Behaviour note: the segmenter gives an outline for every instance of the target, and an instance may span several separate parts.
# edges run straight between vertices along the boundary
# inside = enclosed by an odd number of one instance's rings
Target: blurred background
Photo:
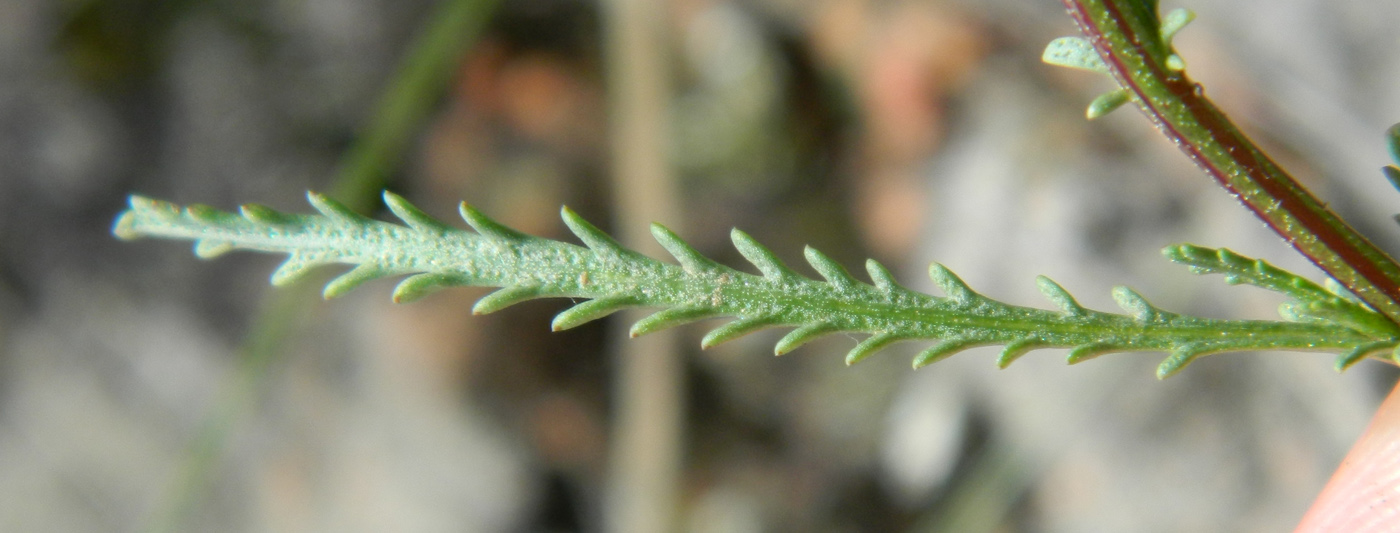
[[[622,321],[549,334],[549,318],[570,302],[532,301],[486,317],[469,314],[482,289],[453,289],[403,307],[390,304],[388,281],[326,303],[316,293],[333,269],[291,288],[271,290],[266,279],[281,258],[242,253],[200,262],[184,243],[115,241],[108,229],[130,193],[228,208],[251,201],[305,213],[304,190],[317,189],[383,218],[377,190],[393,189],[447,221],[460,199],[525,232],[566,239],[557,208],[565,203],[606,229],[635,235],[640,218],[665,221],[706,254],[739,267],[727,230],[740,226],[797,266],[806,243],[853,267],[874,256],[912,287],[928,290],[927,263],[939,260],[990,297],[1045,308],[1033,276],[1050,275],[1091,307],[1114,310],[1110,288],[1129,284],[1166,309],[1224,318],[1273,318],[1278,298],[1169,265],[1157,251],[1178,241],[1229,248],[1319,277],[1129,109],[1087,123],[1083,106],[1112,83],[1104,77],[1040,64],[1044,43],[1076,31],[1056,0],[678,0],[652,3],[603,0],[7,0],[0,7],[0,529],[8,531],[825,531],[1276,531],[1293,527],[1397,376],[1393,368],[1370,362],[1337,376],[1326,354],[1250,354],[1207,358],[1162,383],[1152,376],[1161,354],[1117,354],[1068,368],[1060,351],[1035,351],[1005,371],[994,369],[995,348],[972,350],[915,373],[907,368],[916,347],[896,347],[849,370],[840,360],[853,341],[833,335],[780,359],[769,355],[779,330],[698,351],[699,326],[646,346],[671,366],[650,419],[619,415],[651,393],[631,394]],[[1400,119],[1400,3],[1378,0],[1186,1],[1200,16],[1176,40],[1194,78],[1275,157],[1387,250],[1400,250],[1400,195],[1382,179],[1384,129]],[[651,145],[619,141],[622,122],[652,127]],[[633,448],[618,445],[640,426],[676,429]],[[660,484],[640,498],[618,496],[628,475]],[[618,181],[628,167],[656,183]],[[642,510],[653,522],[617,519]],[[636,461],[657,471],[625,472]]]

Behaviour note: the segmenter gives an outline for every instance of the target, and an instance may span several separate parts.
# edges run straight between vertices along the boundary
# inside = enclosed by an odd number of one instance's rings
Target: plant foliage
[[[1070,364],[1112,352],[1157,351],[1170,353],[1157,370],[1158,377],[1171,376],[1202,355],[1231,351],[1279,349],[1340,351],[1339,370],[1371,354],[1389,354],[1400,341],[1400,329],[1359,301],[1262,262],[1227,251],[1184,245],[1167,248],[1166,256],[1198,273],[1222,273],[1228,282],[1254,285],[1286,295],[1281,321],[1223,320],[1182,315],[1162,310],[1128,287],[1112,289],[1122,314],[1086,309],[1058,284],[1042,276],[1036,281],[1054,310],[1009,305],[975,292],[945,266],[932,264],[928,273],[943,295],[922,294],[900,285],[888,269],[872,259],[865,264],[871,282],[858,281],[845,268],[812,247],[803,251],[806,260],[822,279],[800,275],[748,235],[736,229],[731,236],[735,247],[759,273],[743,272],[708,259],[663,226],[652,225],[652,234],[679,264],[663,262],[629,250],[565,207],[561,218],[585,246],[526,235],[497,223],[464,203],[460,215],[475,232],[456,229],[430,217],[399,196],[385,192],[384,201],[402,225],[369,219],[320,194],[307,194],[316,215],[284,214],[263,206],[245,205],[235,214],[200,205],[184,207],[134,195],[112,231],[123,239],[154,237],[193,240],[197,256],[208,259],[237,248],[287,254],[287,260],[271,275],[274,286],[288,284],[315,267],[331,264],[354,265],[324,287],[324,296],[331,299],[377,278],[406,276],[393,291],[394,302],[410,302],[442,288],[458,286],[500,287],[475,303],[475,314],[491,313],[525,300],[549,297],[588,299],[556,315],[553,330],[569,329],[626,308],[654,308],[658,311],[631,326],[632,337],[709,318],[732,318],[703,337],[705,348],[766,328],[795,327],[775,344],[775,354],[783,354],[819,337],[837,332],[869,335],[846,354],[846,364],[854,364],[886,347],[902,341],[935,341],[912,360],[917,369],[974,346],[1004,345],[996,364],[1004,367],[1034,348],[1067,348]]]

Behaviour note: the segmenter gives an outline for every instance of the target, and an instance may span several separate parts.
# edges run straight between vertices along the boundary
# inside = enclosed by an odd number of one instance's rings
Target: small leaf
[[[472,313],[476,315],[480,315],[492,313],[521,302],[541,297],[544,293],[543,288],[537,284],[520,284],[515,286],[504,287],[483,297],[473,306]]]
[[[226,225],[241,218],[236,215],[222,211],[206,205],[195,204],[185,207],[184,213],[192,219],[202,223],[216,225]]]
[[[1036,282],[1039,289],[1045,297],[1067,314],[1073,316],[1082,316],[1088,313],[1087,309],[1081,305],[1061,286],[1049,278],[1043,275],[1036,278]]]
[[[572,233],[576,236],[588,247],[596,252],[612,257],[630,257],[640,255],[627,249],[615,240],[584,219],[571,209],[566,206],[561,208],[561,217]]]
[[[271,284],[274,286],[284,286],[292,283],[304,277],[310,270],[319,265],[318,263],[304,259],[303,257],[297,254],[292,254],[275,270],[271,276]]]
[[[533,237],[509,228],[488,217],[463,201],[459,206],[459,213],[466,223],[481,235],[510,242],[520,242],[535,239]]]
[[[835,332],[839,329],[835,324],[820,322],[799,327],[781,338],[775,345],[775,355],[783,355],[819,337]]]
[[[433,292],[449,287],[470,285],[470,277],[455,273],[426,273],[407,277],[396,286],[392,294],[392,300],[396,303],[409,303],[422,298]]]
[[[1183,72],[1186,68],[1185,60],[1179,54],[1173,53],[1168,55],[1165,61],[1165,65],[1168,70],[1175,72]]]
[[[294,217],[281,213],[266,206],[258,204],[246,204],[239,207],[242,217],[255,223],[271,225],[280,225],[295,223]]]
[[[1163,18],[1159,29],[1159,33],[1164,43],[1170,45],[1175,35],[1182,29],[1195,19],[1196,15],[1192,10],[1184,8],[1178,8],[1171,11]]]
[[[203,259],[211,259],[235,249],[237,247],[231,242],[209,239],[203,239],[196,241],[194,251],[195,255]]]
[[[866,264],[866,269],[874,285],[881,291],[885,293],[890,293],[897,290],[904,290],[904,288],[898,284],[891,272],[884,266],[874,259],[867,259]]]
[[[1078,346],[1071,349],[1067,355],[1067,363],[1073,365],[1117,350],[1114,346],[1107,344],[1096,343]]]
[[[1125,89],[1120,88],[1102,94],[1094,99],[1088,106],[1086,110],[1086,118],[1090,120],[1094,120],[1103,116],[1115,110],[1131,100],[1131,93]]]
[[[1015,341],[1006,345],[999,355],[996,364],[998,368],[1005,369],[1012,363],[1027,353],[1038,348],[1049,346],[1049,344],[1039,339],[1032,338]]]
[[[1400,349],[1400,345],[1398,345],[1393,341],[1382,341],[1373,343],[1359,345],[1339,355],[1335,362],[1334,367],[1337,372],[1342,372],[1374,353],[1388,349]]]
[[[795,279],[800,277],[782,262],[776,255],[745,232],[735,229],[731,233],[731,239],[736,249],[743,257],[757,268],[764,277],[775,280],[786,280]]]
[[[1163,312],[1158,308],[1152,305],[1139,293],[1125,286],[1116,286],[1112,291],[1112,296],[1119,307],[1130,314],[1136,320],[1143,323],[1157,322],[1161,320]]]
[[[336,201],[325,195],[308,190],[307,195],[308,202],[319,212],[330,219],[345,223],[356,224],[362,224],[370,220],[366,217],[355,212],[344,205]]]
[[[982,297],[971,290],[969,286],[955,274],[941,264],[931,263],[929,270],[929,275],[933,282],[943,291],[946,296],[959,304],[965,305],[973,302]]]
[[[417,231],[434,235],[443,235],[453,229],[437,220],[410,203],[402,197],[385,190],[382,197],[386,205],[394,215],[400,219],[413,229]]]
[[[181,211],[179,207],[173,203],[155,199],[144,197],[137,195],[130,195],[128,202],[132,210],[154,214],[166,219],[177,217]]]
[[[1084,38],[1071,36],[1058,38],[1048,44],[1042,55],[1042,61],[1048,64],[1097,72],[1107,74],[1109,71],[1092,44]]]
[[[630,328],[629,335],[634,338],[653,332],[716,316],[716,312],[713,308],[697,307],[678,307],[660,311],[641,319]]]
[[[986,342],[973,339],[952,338],[943,340],[933,346],[922,351],[913,359],[912,368],[918,369],[942,360],[966,349],[977,346],[986,344]]]
[[[808,262],[827,282],[840,291],[847,291],[852,290],[856,287],[858,282],[852,277],[846,269],[824,254],[812,247],[808,246],[804,250],[804,255]]]
[[[392,274],[392,272],[372,263],[363,263],[329,282],[323,290],[323,298],[329,300],[341,296],[366,282]]]
[[[136,208],[131,209],[118,216],[111,229],[112,234],[121,240],[128,241],[138,239],[146,236],[147,234],[137,229],[137,216]],[[134,202],[136,197],[132,197]]]
[[[1387,166],[1382,168],[1383,174],[1394,189],[1400,190],[1400,168],[1393,166]]]
[[[1165,379],[1178,373],[1196,359],[1209,353],[1198,346],[1188,344],[1177,348],[1171,352],[1170,356],[1161,363],[1156,372],[1157,379]]]
[[[623,296],[593,299],[574,306],[556,315],[551,325],[553,331],[561,331],[573,328],[588,322],[599,319],[623,309],[636,306],[638,302],[635,298]]]
[[[711,331],[702,338],[701,345],[702,349],[707,349],[727,341],[732,340],[757,331],[778,325],[778,320],[770,316],[742,318],[723,325]]]
[[[861,361],[890,345],[906,339],[900,335],[895,333],[877,333],[857,344],[853,349],[849,351],[845,358],[846,365],[849,366]]]
[[[669,229],[659,224],[653,223],[651,227],[651,232],[656,241],[674,257],[688,273],[695,274],[703,272],[728,269],[701,254]]]

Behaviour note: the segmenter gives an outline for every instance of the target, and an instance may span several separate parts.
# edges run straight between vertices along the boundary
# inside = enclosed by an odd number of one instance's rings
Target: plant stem
[[[1400,323],[1400,265],[1340,218],[1261,151],[1204,94],[1204,89],[1180,71],[1166,67],[1171,51],[1160,37],[1155,3],[1141,0],[1062,0],[1119,84],[1133,94],[1137,103],[1154,124],[1190,158],[1303,255],[1391,321]]]

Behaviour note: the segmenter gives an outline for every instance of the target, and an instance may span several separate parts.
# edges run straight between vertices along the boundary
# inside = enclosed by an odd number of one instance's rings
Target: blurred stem
[[[313,300],[317,288],[316,284],[305,283],[288,290],[271,292],[266,299],[247,337],[237,353],[238,363],[236,369],[222,383],[213,407],[206,416],[197,434],[169,483],[155,518],[146,528],[152,532],[170,532],[187,530],[182,524],[199,502],[235,424],[252,406],[274,360],[285,340],[297,330],[308,302]]]
[[[1062,0],[1119,85],[1133,93],[1138,104],[1159,129],[1191,159],[1303,255],[1368,304],[1394,322],[1400,323],[1400,265],[1339,217],[1276,164],[1246,136],[1205,96],[1203,87],[1189,79],[1183,71],[1167,67],[1171,51],[1160,36],[1156,3],[1139,0]]]
[[[369,122],[348,149],[329,194],[351,208],[363,212],[370,210],[379,192],[387,183],[389,174],[397,167],[404,153],[454,77],[462,55],[476,41],[497,7],[499,0],[447,0],[427,16],[426,21],[377,106]]]
[[[1004,441],[997,441],[979,450],[966,474],[956,481],[945,501],[911,527],[911,531],[922,533],[987,533],[999,531],[1007,524],[1012,509],[1028,490],[1037,470],[1025,454]]]
[[[668,151],[670,141],[667,36],[669,2],[661,0],[607,0],[603,1],[613,186],[620,238],[626,246],[655,255],[661,250],[646,230],[652,222],[661,222],[683,233],[675,181]],[[683,369],[674,332],[667,330],[618,345],[615,415],[610,444],[609,484],[604,518],[606,531],[613,533],[662,533],[676,530],[682,439]]]
[[[424,24],[376,107],[372,118],[343,157],[341,169],[330,186],[331,195],[353,209],[363,212],[371,210],[389,173],[398,165],[414,136],[449,85],[464,54],[477,39],[496,8],[498,0],[446,0],[426,16]],[[187,530],[182,525],[204,494],[215,466],[226,448],[228,437],[236,423],[256,402],[258,389],[267,381],[268,372],[287,338],[295,332],[316,291],[316,284],[304,283],[292,289],[269,293],[238,353],[238,369],[224,379],[212,409],[170,481],[146,529],[155,533]]]

